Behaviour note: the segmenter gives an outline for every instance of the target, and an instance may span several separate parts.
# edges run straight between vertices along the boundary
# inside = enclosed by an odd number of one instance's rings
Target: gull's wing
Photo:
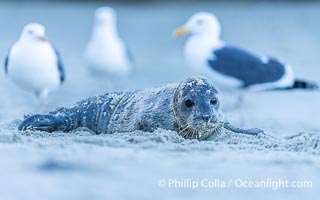
[[[65,80],[65,74],[64,67],[60,54],[57,49],[53,46],[52,46],[56,55],[57,59],[57,66],[59,73],[60,77],[60,81],[62,84]]]
[[[242,82],[244,87],[248,87],[252,85],[258,84],[269,83],[275,82],[279,80],[285,75],[286,71],[285,65],[276,60],[276,59],[264,57],[259,57],[242,49],[236,47],[228,46],[224,46],[221,48],[213,51],[213,58],[208,60],[208,63],[211,68],[222,75],[228,77],[232,77]]]
[[[8,69],[9,61],[9,57],[11,49],[12,48],[10,48],[6,56],[4,66],[5,74],[8,74]]]

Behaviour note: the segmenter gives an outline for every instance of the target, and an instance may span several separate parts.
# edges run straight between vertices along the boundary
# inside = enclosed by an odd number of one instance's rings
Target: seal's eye
[[[217,98],[214,98],[210,100],[210,104],[215,105],[217,105],[218,101]]]
[[[185,101],[186,108],[187,107],[191,107],[195,105],[193,104],[195,104],[193,100],[188,99],[188,100]]]
[[[29,30],[28,33],[29,34],[31,35],[34,34],[33,30]]]

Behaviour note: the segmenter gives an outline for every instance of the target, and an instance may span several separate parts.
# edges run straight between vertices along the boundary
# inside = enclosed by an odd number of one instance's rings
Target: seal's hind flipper
[[[226,128],[226,129],[236,133],[246,134],[253,135],[263,134],[265,132],[261,129],[255,128],[241,128],[234,125],[229,122],[225,122],[224,124],[224,128]]]
[[[22,131],[29,130],[37,130],[49,132],[58,131],[60,130],[61,131],[65,130],[67,127],[67,122],[63,116],[49,114],[47,115],[36,114],[36,115],[31,116],[26,119],[19,125],[18,130]]]

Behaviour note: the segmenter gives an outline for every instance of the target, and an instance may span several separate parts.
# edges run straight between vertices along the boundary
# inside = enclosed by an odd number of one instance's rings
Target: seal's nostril
[[[203,115],[202,118],[205,122],[208,122],[210,118],[210,116],[208,115]]]

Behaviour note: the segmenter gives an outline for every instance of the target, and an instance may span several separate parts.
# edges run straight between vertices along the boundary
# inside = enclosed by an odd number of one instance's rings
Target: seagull
[[[45,29],[43,25],[36,23],[32,23],[26,25],[23,29],[19,39],[11,47],[5,60],[5,73],[12,81],[23,89],[27,91],[35,93],[40,100],[40,104],[39,108],[40,112],[44,112],[45,101],[49,93],[59,87],[65,81],[65,74],[61,58],[58,52],[50,43],[46,38]]]
[[[175,36],[180,36],[189,35],[184,47],[184,56],[187,64],[197,72],[210,77],[215,82],[228,88],[245,89],[253,91],[278,90],[289,89],[307,89],[316,90],[319,88],[317,84],[312,82],[307,81],[296,78],[290,65],[284,63],[275,58],[264,56],[260,56],[241,48],[227,45],[224,41],[220,40],[220,36],[221,26],[216,16],[207,12],[198,12],[191,16],[184,25],[175,31]]]
[[[110,77],[126,77],[132,72],[133,68],[133,63],[131,55],[128,49],[125,44],[121,39],[118,34],[116,23],[116,14],[115,10],[109,7],[101,7],[96,10],[95,15],[95,20],[92,34],[86,49],[85,56],[87,66],[93,74],[100,75],[106,75]]]

